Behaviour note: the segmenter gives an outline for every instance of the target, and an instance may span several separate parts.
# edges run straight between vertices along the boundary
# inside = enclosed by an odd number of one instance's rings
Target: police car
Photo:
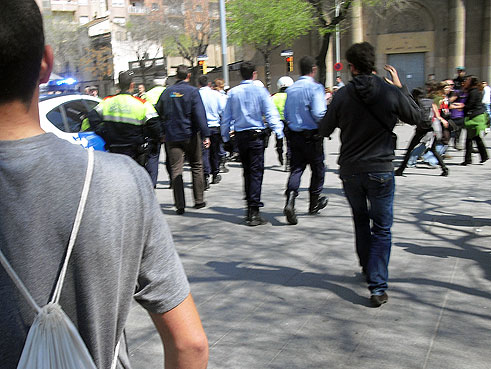
[[[85,148],[93,148],[96,150],[105,151],[105,141],[93,132],[81,132],[82,121],[87,117],[87,113],[93,109],[101,100],[95,97],[71,93],[63,93],[61,94],[42,95],[39,100],[40,125],[44,131],[53,133],[57,136],[74,144],[78,144]]]

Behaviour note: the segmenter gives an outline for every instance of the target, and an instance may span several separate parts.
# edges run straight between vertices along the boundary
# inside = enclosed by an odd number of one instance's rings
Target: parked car
[[[105,141],[99,136],[93,132],[81,132],[82,121],[87,117],[87,113],[95,107],[101,100],[98,98],[86,95],[76,94],[55,94],[51,95],[44,95],[39,98],[39,110],[41,127],[44,131],[53,133],[57,136],[74,144],[78,144],[86,148],[92,147],[96,150],[105,151]]]

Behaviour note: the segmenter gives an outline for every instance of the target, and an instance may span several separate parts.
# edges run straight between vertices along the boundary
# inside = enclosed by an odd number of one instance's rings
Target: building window
[[[79,21],[81,25],[83,25],[89,22],[89,17],[87,16],[80,16]]]
[[[158,11],[159,9],[159,7],[157,3],[152,3],[151,8],[152,11]]]
[[[125,0],[112,0],[112,6],[119,7],[124,7],[125,5]]]
[[[88,0],[78,0],[78,4],[81,5],[88,5]]]

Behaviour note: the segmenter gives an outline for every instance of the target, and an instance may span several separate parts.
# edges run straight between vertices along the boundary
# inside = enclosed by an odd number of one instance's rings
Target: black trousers
[[[467,132],[468,136],[466,137],[465,148],[465,162],[469,164],[472,162],[472,152],[473,140],[476,144],[481,158],[481,163],[489,159],[488,154],[485,146],[479,134],[472,136],[473,131],[471,130],[467,130]]]
[[[311,169],[311,178],[309,190],[310,194],[314,195],[318,195],[322,192],[325,175],[324,157],[323,142],[323,138],[317,135],[317,132],[305,131],[297,132],[289,131],[291,152],[290,165],[290,174],[287,186],[287,192],[294,192],[297,196],[301,180],[301,177],[308,163]]]

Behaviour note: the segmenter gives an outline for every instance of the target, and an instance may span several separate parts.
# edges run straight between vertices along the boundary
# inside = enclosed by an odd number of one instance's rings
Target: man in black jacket
[[[191,166],[193,186],[193,192],[195,203],[194,208],[198,209],[205,207],[204,196],[204,181],[202,157],[202,144],[207,148],[210,144],[210,133],[207,123],[206,112],[198,89],[189,84],[190,74],[186,65],[179,65],[177,69],[177,82],[165,90],[160,97],[155,107],[163,122],[164,131],[171,169],[171,181],[173,188],[176,211],[181,216],[185,211],[185,201],[183,180],[182,175],[185,155],[188,159]]]
[[[375,66],[375,50],[368,42],[353,44],[347,51],[346,56],[353,79],[336,93],[319,128],[320,134],[329,137],[337,126],[341,129],[341,148],[338,163],[345,193],[352,209],[356,238],[356,248],[362,270],[366,277],[371,295],[370,299],[373,306],[377,307],[386,302],[388,298],[386,291],[388,287],[388,267],[391,245],[391,228],[393,220],[393,203],[395,184],[392,161],[394,158],[395,136],[392,132],[398,118],[405,122],[415,125],[420,118],[420,110],[407,91],[402,88],[395,69],[389,65],[385,68],[392,76],[393,82],[388,83],[373,73]]]

